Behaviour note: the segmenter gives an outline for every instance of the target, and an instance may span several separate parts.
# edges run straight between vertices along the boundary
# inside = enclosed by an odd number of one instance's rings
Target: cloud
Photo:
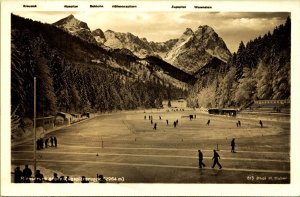
[[[243,18],[246,19],[272,19],[277,18],[275,19],[281,20],[285,19],[291,14],[288,12],[215,12],[199,13],[193,12],[195,13],[189,13],[182,16],[182,18],[189,20],[197,20],[202,17],[211,17],[215,19],[229,20],[232,19],[239,19]]]

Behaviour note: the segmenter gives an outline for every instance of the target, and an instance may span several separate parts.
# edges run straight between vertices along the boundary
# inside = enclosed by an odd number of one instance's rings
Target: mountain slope
[[[141,59],[126,49],[106,49],[73,35],[66,31],[49,24],[44,24],[27,19],[22,18],[12,14],[11,39],[12,62],[11,69],[11,85],[12,111],[21,117],[31,117],[33,106],[32,108],[33,77],[36,76],[38,85],[38,99],[37,104],[38,116],[43,116],[52,114],[59,110],[80,113],[86,111],[109,111],[117,109],[135,109],[138,107],[143,107],[147,108],[160,106],[163,99],[173,99],[186,96],[186,89],[188,85],[182,81],[180,76],[185,73],[179,70],[171,76],[167,72],[169,68],[166,69],[163,65],[163,61],[155,64],[146,59]]]
[[[275,28],[272,33],[269,32],[263,36],[258,37],[245,44],[241,42],[237,52],[233,54],[226,65],[222,64],[218,67],[214,67],[215,63],[211,65],[207,65],[203,67],[196,73],[197,81],[189,92],[189,104],[193,106],[214,107],[241,107],[246,105],[255,100],[260,99],[265,100],[290,99],[291,91],[291,69],[290,65],[291,57],[291,22],[289,16],[285,23]],[[214,61],[220,61],[216,57]]]

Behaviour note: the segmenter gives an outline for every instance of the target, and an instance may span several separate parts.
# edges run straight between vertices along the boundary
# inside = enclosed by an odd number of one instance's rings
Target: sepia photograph
[[[7,51],[10,65],[5,65],[9,77],[7,87],[10,104],[7,111],[9,144],[9,176],[5,180],[14,185],[40,185],[36,183],[75,183],[70,185],[86,183],[120,184],[183,185],[202,184],[218,186],[228,184],[288,186],[292,183],[291,142],[293,134],[291,124],[292,89],[291,64],[294,17],[292,10],[273,11],[269,9],[265,11],[217,10],[206,8],[199,11],[199,5],[187,9],[184,3],[170,4],[168,11],[150,9],[141,11],[135,2],[110,4],[110,9],[102,11],[107,5],[87,3],[89,8],[84,10],[75,5],[64,5],[64,9],[35,10],[35,3],[20,4],[23,9],[12,9],[9,13],[9,37]]]

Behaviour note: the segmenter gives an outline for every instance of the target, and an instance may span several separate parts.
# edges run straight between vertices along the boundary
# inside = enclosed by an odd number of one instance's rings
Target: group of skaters
[[[45,140],[42,138],[38,139],[36,142],[37,150],[40,150],[44,148],[51,147],[57,147],[57,138],[54,136],[49,137],[51,138],[46,138]]]
[[[23,171],[21,171],[19,166],[16,167],[14,171],[14,183],[32,183],[30,182],[37,183],[49,182],[52,183],[74,183],[74,181],[68,176],[62,176],[58,177],[58,175],[59,174],[55,173],[52,175],[54,176],[49,179],[45,178],[43,174],[39,171],[41,170],[36,170],[36,172],[34,176],[32,176],[32,172],[26,163],[24,170],[23,168]],[[102,183],[106,183],[106,181],[102,174],[98,175],[97,173],[97,182]],[[89,180],[84,176],[83,176],[78,180],[82,183],[89,183]]]
[[[241,127],[241,121],[239,119],[236,124],[237,127]],[[260,119],[259,123],[261,128],[263,128],[263,123]]]
[[[153,125],[153,123],[154,123],[153,130],[156,130],[157,129],[157,125],[156,121],[155,124],[153,121],[153,117],[154,116],[150,115],[148,117],[150,121],[151,125]],[[179,122],[178,119],[177,120],[173,122],[174,129],[175,128],[177,127]],[[195,119],[196,119],[196,114],[192,115],[190,115],[188,116],[190,120]],[[239,119],[236,124],[237,127],[241,127],[241,122]],[[261,128],[263,128],[263,123],[260,119],[259,123]],[[211,121],[209,118],[206,124],[208,126],[210,125]],[[169,121],[170,120],[166,119],[166,124],[169,125]],[[163,117],[159,116],[159,120],[162,120],[162,118]],[[147,118],[146,114],[144,117],[145,121]]]
[[[219,159],[221,158],[217,151],[214,148],[213,153],[213,158],[212,156],[213,163],[212,168],[214,168],[216,164],[219,166],[219,169],[222,169],[222,165],[219,163]],[[203,162],[203,154],[200,149],[199,151],[198,149],[199,168],[205,167],[206,166]]]
[[[40,171],[41,170],[36,170],[34,178],[32,176],[32,172],[30,168],[29,168],[27,164],[26,164],[24,169],[21,171],[19,166],[16,167],[14,171],[14,183],[31,183],[32,180],[35,183],[42,183],[44,179],[43,173],[42,175]]]
[[[151,115],[149,115],[148,118],[150,121],[151,125],[153,125],[153,130],[157,130],[157,124],[158,126],[157,122],[153,122],[153,116]],[[174,121],[173,124],[174,128],[175,128],[177,127],[179,123],[178,119]],[[166,124],[169,125],[169,121],[170,120],[166,119]],[[145,114],[144,119],[145,120],[147,120],[147,116]],[[162,120],[162,118],[163,117],[159,116],[159,120]]]
[[[51,180],[50,179],[50,183],[74,183],[74,181],[70,179],[69,175],[68,177],[67,175],[65,179],[65,176],[60,176],[59,178],[57,173],[53,173],[53,176]]]
[[[219,166],[219,169],[222,169],[222,165],[220,164],[219,159],[221,159],[221,158],[217,151],[214,148],[213,153],[213,158],[212,156],[213,163],[212,168],[214,168],[216,164],[217,165]],[[199,164],[199,168],[205,167],[206,166],[203,162],[203,154],[200,149],[199,151],[198,149],[198,156]],[[236,153],[235,148],[236,144],[235,143],[235,138],[233,138],[231,142],[231,153]]]

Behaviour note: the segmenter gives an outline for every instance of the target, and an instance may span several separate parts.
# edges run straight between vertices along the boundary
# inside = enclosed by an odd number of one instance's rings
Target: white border
[[[175,196],[182,195],[184,196],[197,195],[235,195],[239,196],[244,195],[257,195],[262,196],[266,195],[279,196],[296,196],[300,195],[300,165],[298,153],[300,149],[298,140],[300,127],[297,123],[300,117],[299,108],[300,97],[298,84],[300,84],[299,69],[300,41],[299,43],[300,29],[300,2],[291,0],[287,1],[246,1],[242,2],[234,1],[148,1],[121,1],[114,0],[110,1],[2,1],[1,4],[1,195],[11,195],[15,196],[20,195],[112,195],[120,195],[124,196],[139,195],[151,196],[156,195],[171,195]],[[291,97],[291,184],[103,184],[90,184],[86,185],[82,184],[65,185],[41,184],[43,185],[29,184],[20,184],[18,185],[10,183],[10,113],[10,16],[11,12],[22,11],[84,11],[89,10],[89,4],[99,4],[104,5],[104,8],[98,8],[99,11],[181,11],[177,9],[171,9],[171,5],[185,5],[188,7],[182,11],[206,12],[212,11],[261,12],[291,12],[292,28],[292,43],[291,48],[292,52],[291,67],[292,92]],[[137,5],[137,8],[127,9],[122,8],[118,9],[110,7],[115,4],[128,5]],[[212,6],[212,9],[194,9],[193,5]],[[79,6],[79,8],[73,9],[67,9],[62,6],[66,4],[70,5],[74,4]],[[39,8],[23,8],[22,4],[36,4]],[[93,7],[92,11],[97,10]]]

